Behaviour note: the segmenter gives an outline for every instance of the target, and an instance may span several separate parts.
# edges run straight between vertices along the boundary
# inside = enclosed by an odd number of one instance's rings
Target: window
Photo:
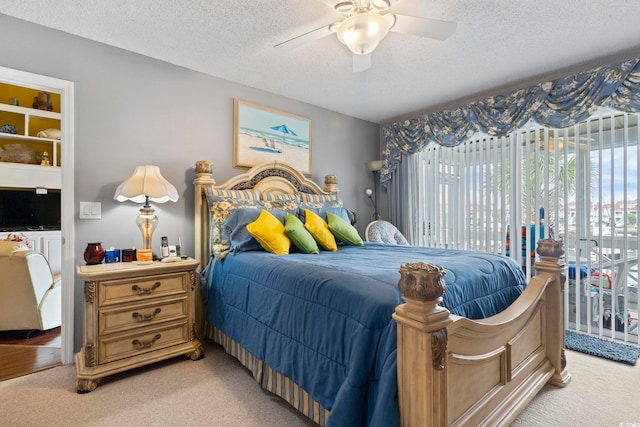
[[[479,136],[455,148],[432,145],[418,155],[418,179],[425,196],[418,208],[419,223],[418,244],[434,247],[465,249],[505,254],[517,260],[530,277],[534,261],[536,239],[550,237],[564,240],[568,270],[567,296],[568,327],[638,343],[637,329],[638,249],[640,242],[637,230],[637,202],[640,197],[638,186],[639,141],[638,114],[628,114],[602,109],[588,120],[567,129],[548,129],[532,122],[505,138]]]

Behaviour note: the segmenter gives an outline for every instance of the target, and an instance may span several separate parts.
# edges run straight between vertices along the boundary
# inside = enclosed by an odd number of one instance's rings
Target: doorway
[[[0,67],[0,81],[11,85],[27,87],[40,90],[44,92],[56,93],[60,95],[60,109],[61,117],[60,124],[61,130],[60,138],[64,146],[60,153],[62,195],[61,200],[61,260],[62,292],[61,347],[61,359],[63,364],[73,364],[74,322],[74,261],[75,257],[74,210],[75,199],[74,194],[74,88],[73,82],[3,67]]]

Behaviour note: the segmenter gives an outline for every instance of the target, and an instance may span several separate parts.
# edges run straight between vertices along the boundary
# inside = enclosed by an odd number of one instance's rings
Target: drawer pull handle
[[[160,287],[161,283],[160,282],[156,282],[152,287],[148,288],[141,288],[137,285],[132,285],[132,290],[138,295],[148,295],[155,291],[156,289]]]
[[[156,308],[153,313],[149,314],[141,314],[137,312],[133,312],[132,315],[133,318],[140,322],[146,322],[151,321],[161,312],[161,308]]]
[[[137,351],[138,350],[149,348],[155,344],[161,337],[161,334],[156,334],[151,340],[145,341],[141,341],[137,339],[132,340],[132,345],[136,347]]]

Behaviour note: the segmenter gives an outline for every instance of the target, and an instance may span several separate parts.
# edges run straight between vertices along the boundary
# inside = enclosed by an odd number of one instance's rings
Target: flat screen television
[[[5,188],[0,188],[0,231],[22,231],[45,230],[61,230],[61,195],[60,190],[46,190],[44,195],[42,190],[38,191],[34,188],[13,188],[9,189]]]

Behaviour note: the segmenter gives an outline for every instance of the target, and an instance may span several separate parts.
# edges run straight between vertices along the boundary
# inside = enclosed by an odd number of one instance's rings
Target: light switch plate
[[[79,211],[79,219],[101,219],[101,202],[80,202]]]

